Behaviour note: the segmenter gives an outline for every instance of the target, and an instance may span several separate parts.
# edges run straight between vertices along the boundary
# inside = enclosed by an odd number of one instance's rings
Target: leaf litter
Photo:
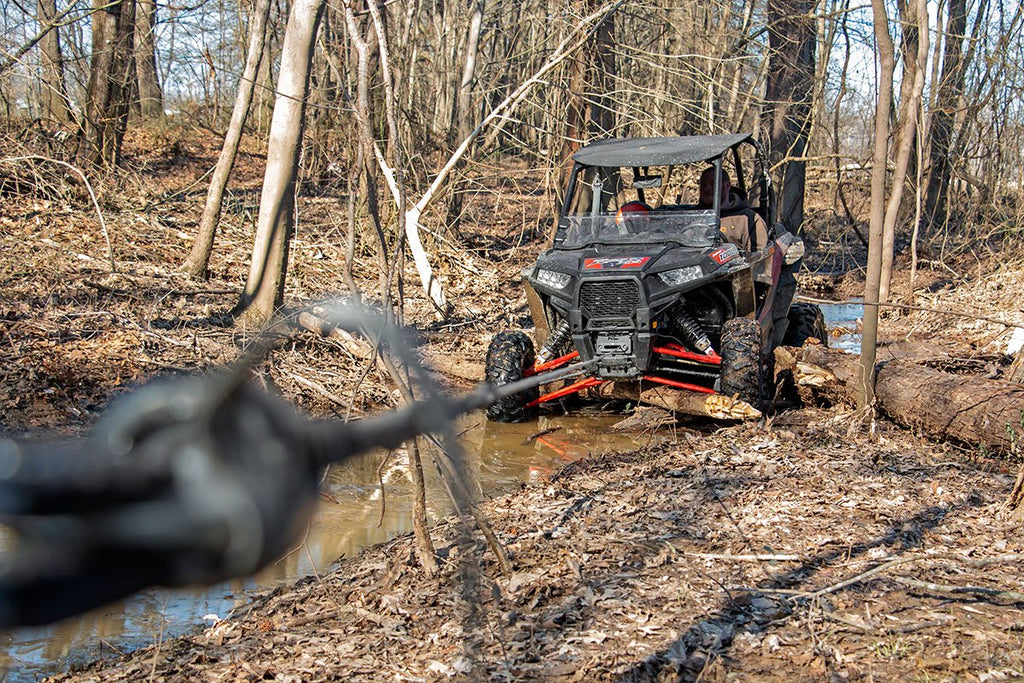
[[[153,673],[156,680],[419,680],[782,680],[797,677],[836,680],[1000,680],[1024,669],[1024,602],[994,595],[948,593],[933,586],[978,586],[1010,594],[1024,591],[1019,562],[1024,549],[1017,526],[1000,510],[1013,475],[949,449],[922,441],[884,424],[876,441],[847,438],[842,428],[849,415],[805,409],[780,415],[770,425],[739,425],[636,451],[593,456],[569,465],[551,478],[487,502],[484,507],[515,562],[515,573],[503,577],[479,538],[469,550],[460,545],[458,520],[444,519],[432,532],[444,561],[442,575],[429,579],[415,565],[411,536],[403,536],[338,563],[329,574],[265,596],[205,633],[157,645],[50,681],[135,680]],[[467,595],[463,569],[468,562],[479,572]]]
[[[513,558],[514,574],[503,576],[479,537],[467,543],[458,519],[442,519],[432,531],[443,571],[428,579],[415,564],[412,538],[405,535],[341,561],[328,573],[262,594],[240,610],[212,621],[205,630],[51,677],[51,681],[610,680],[863,680],[996,681],[1021,679],[1024,665],[1020,526],[1002,510],[1017,465],[929,442],[884,421],[870,440],[843,409],[806,408],[778,415],[766,424],[716,426],[677,422],[656,411],[640,410],[617,427],[651,447],[589,456],[483,506]],[[225,327],[221,316],[236,300],[248,257],[251,192],[259,176],[259,159],[240,166],[236,213],[226,212],[207,283],[196,283],[176,273],[201,212],[201,198],[173,194],[202,174],[184,164],[171,167],[163,185],[105,203],[119,274],[106,272],[104,246],[91,212],[71,209],[74,197],[6,196],[0,220],[4,290],[0,318],[7,362],[0,370],[0,416],[8,433],[75,433],[87,428],[111,397],[155,375],[189,373],[235,359],[252,334]],[[466,278],[455,253],[444,253],[439,275],[459,291],[459,308],[451,322],[436,324],[425,299],[409,287],[406,312],[431,358],[470,359],[438,368],[452,376],[474,380],[491,330],[521,324],[526,313],[517,271],[543,244],[540,230],[509,241],[484,229],[463,236],[480,275]],[[318,415],[375,412],[396,402],[387,380],[334,340],[296,329],[257,372],[302,411]],[[338,286],[343,261],[342,200],[311,198],[305,204],[287,292],[289,307],[304,307]],[[975,288],[965,279],[929,291],[932,306],[1015,312],[1021,293],[1019,266],[1005,265]],[[965,320],[950,327],[938,313],[890,314],[887,326],[918,338],[941,333],[972,339],[979,353],[993,354],[1008,333],[1003,327]],[[372,290],[374,269],[356,263],[356,279]],[[159,211],[138,211],[157,197]]]

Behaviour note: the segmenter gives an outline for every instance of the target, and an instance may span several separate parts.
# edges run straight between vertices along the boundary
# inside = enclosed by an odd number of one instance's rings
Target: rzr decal
[[[733,258],[738,255],[738,250],[735,245],[730,244],[710,252],[709,257],[720,265]]]
[[[591,270],[616,270],[621,269],[642,268],[649,261],[651,257],[626,257],[622,258],[586,258],[584,261],[584,269]]]

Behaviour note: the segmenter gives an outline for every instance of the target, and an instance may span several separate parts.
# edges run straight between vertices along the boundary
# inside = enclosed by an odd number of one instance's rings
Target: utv
[[[546,373],[562,376],[567,365],[578,364],[585,368],[579,381],[532,389],[500,399],[486,411],[490,420],[515,423],[530,417],[536,406],[612,380],[629,380],[736,398],[761,412],[773,398],[773,349],[782,343],[798,345],[811,335],[827,342],[820,310],[805,304],[791,305],[796,286],[794,273],[803,254],[803,241],[772,221],[774,199],[762,147],[748,134],[706,136],[610,139],[589,144],[576,152],[553,242],[522,274],[538,346],[524,331],[501,331],[491,340],[486,359],[486,381],[495,386]],[[749,228],[743,247],[726,240],[719,228],[738,215]],[[698,175],[708,189],[698,197]]]

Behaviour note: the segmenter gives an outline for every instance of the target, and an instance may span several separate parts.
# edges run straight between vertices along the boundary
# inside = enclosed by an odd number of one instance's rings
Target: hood
[[[539,256],[536,265],[541,268],[555,270],[566,273],[578,273],[586,275],[644,273],[675,267],[700,264],[709,258],[709,254],[716,251],[719,247],[699,248],[686,248],[675,245],[654,244],[642,245],[619,245],[597,249],[592,247],[574,250],[559,249],[546,251]]]

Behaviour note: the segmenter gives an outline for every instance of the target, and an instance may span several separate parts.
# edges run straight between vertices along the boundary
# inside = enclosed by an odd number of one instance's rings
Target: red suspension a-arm
[[[553,400],[576,393],[590,387],[596,386],[602,384],[604,380],[592,377],[588,377],[562,388],[548,394],[543,395],[527,404],[528,407],[539,405],[541,403]]]
[[[579,351],[573,351],[573,352],[527,369],[523,373],[524,377],[532,376],[542,372],[558,368],[572,360],[579,357]]]

